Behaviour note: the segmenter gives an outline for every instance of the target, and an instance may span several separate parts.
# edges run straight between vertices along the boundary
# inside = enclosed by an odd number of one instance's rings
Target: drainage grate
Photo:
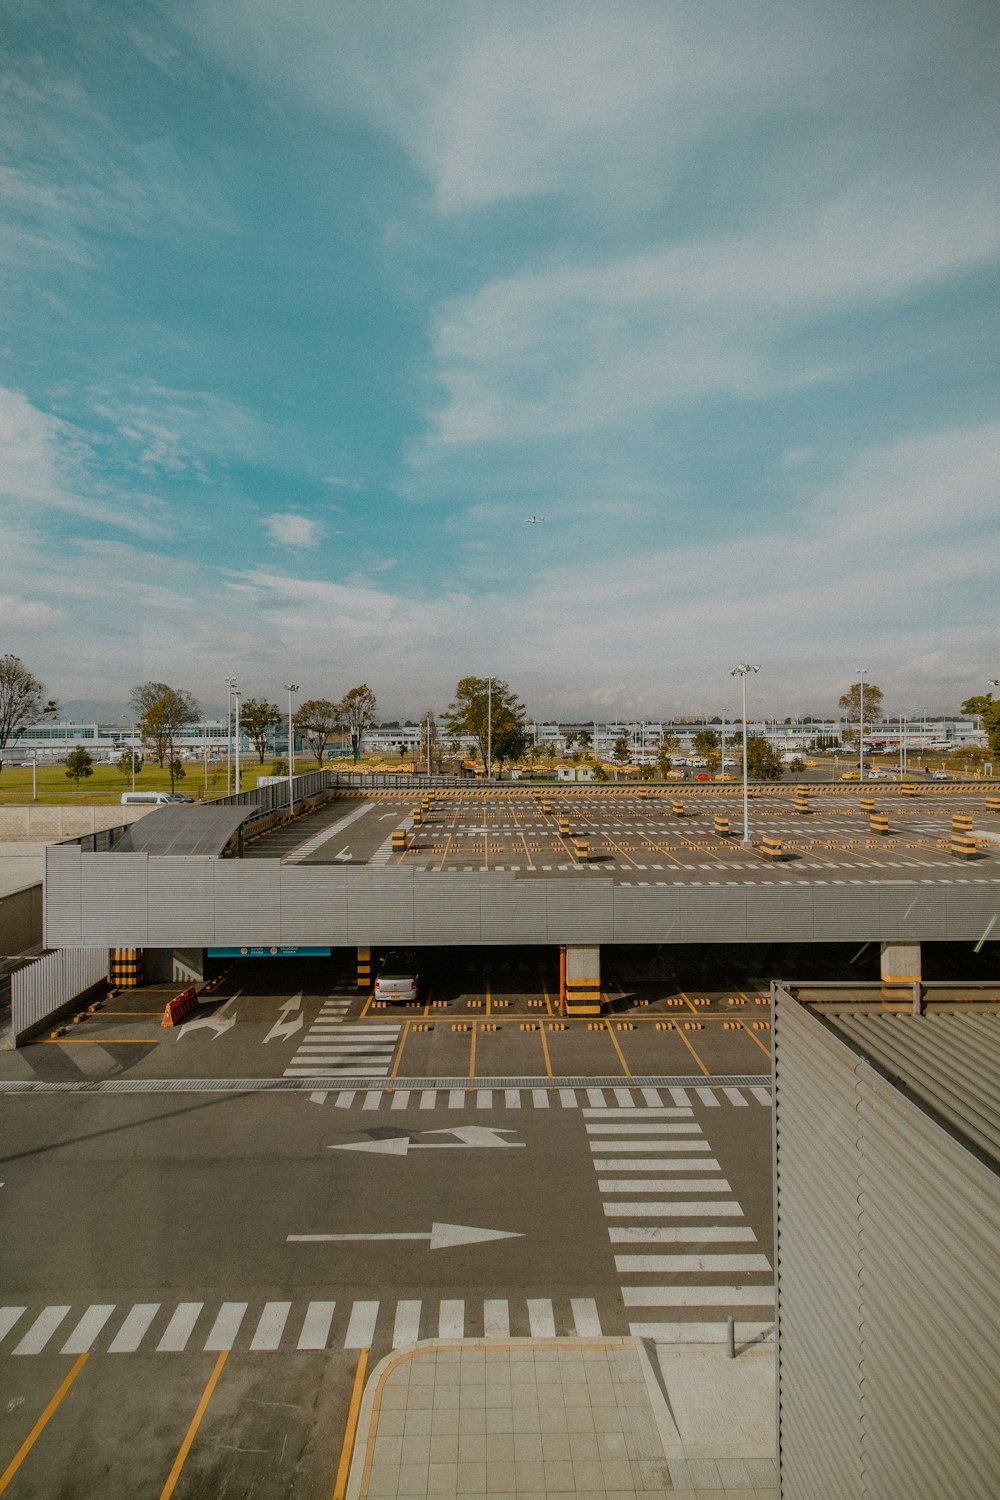
[[[394,1091],[430,1089],[476,1091],[512,1088],[569,1088],[769,1087],[772,1075],[731,1075],[706,1077],[687,1075],[655,1075],[624,1077],[621,1073],[612,1075],[522,1076],[425,1078],[409,1077],[390,1080],[363,1076],[227,1079],[115,1079],[61,1082],[23,1081],[0,1081],[0,1095],[71,1093],[128,1094],[299,1092],[330,1092],[341,1089]]]

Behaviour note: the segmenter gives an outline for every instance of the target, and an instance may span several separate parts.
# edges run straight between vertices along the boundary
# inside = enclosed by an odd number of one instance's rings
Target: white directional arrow
[[[526,1148],[524,1142],[503,1139],[504,1135],[514,1134],[511,1130],[472,1125],[423,1132],[427,1134],[455,1135],[456,1140],[436,1142],[415,1141],[407,1135],[352,1143],[330,1145],[326,1149],[353,1150],[406,1157],[410,1150],[425,1149],[469,1149]]]
[[[219,1008],[213,1015],[185,1022],[177,1032],[176,1037],[178,1041],[188,1034],[199,1028],[207,1028],[213,1031],[215,1039],[226,1032],[236,1024],[236,1016],[228,1017],[228,1013],[235,1005],[241,991],[237,991],[226,1004]]]
[[[288,1235],[287,1243],[371,1242],[376,1241],[428,1241],[431,1250],[524,1236],[520,1233],[441,1223],[434,1223],[430,1232],[406,1232]]]
[[[285,1039],[293,1035],[303,1027],[304,1019],[300,1009],[302,1001],[302,991],[285,1001],[278,1009],[283,1018],[275,1023],[269,1032],[263,1039],[264,1044],[273,1039]],[[294,1012],[289,1020],[287,1013]]]

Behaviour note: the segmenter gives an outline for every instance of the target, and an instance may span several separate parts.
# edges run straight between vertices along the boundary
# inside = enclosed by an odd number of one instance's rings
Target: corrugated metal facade
[[[13,974],[11,984],[12,1030],[16,1042],[69,1002],[88,991],[108,976],[108,950],[95,948],[58,949]]]
[[[866,1061],[832,1027],[779,990],[774,1021],[776,1162],[775,1219],[777,1273],[780,1494],[783,1500],[991,1500],[1000,1492],[1000,1451],[994,1426],[1000,1385],[998,1310],[1000,1306],[1000,1174],[975,1143],[961,1140],[960,1120],[989,1074],[989,1052],[961,1083],[950,1047],[942,1068],[943,1094],[959,1092],[939,1121]],[[891,1017],[900,1050],[891,1049],[885,1032],[880,1059],[908,1086],[905,1052],[939,1034],[939,1017]],[[989,1024],[995,1048],[1000,1017],[949,1016],[955,1027]],[[863,1030],[888,1018],[864,1020]]]
[[[989,885],[908,885],[870,883],[856,887],[783,884],[643,887],[583,876],[519,879],[511,872],[423,872],[394,867],[351,867],[133,854],[92,854],[74,845],[55,845],[46,850],[45,941],[50,946],[187,946],[244,943],[446,944],[603,942],[918,941],[934,938],[977,939],[996,915],[996,888]]]

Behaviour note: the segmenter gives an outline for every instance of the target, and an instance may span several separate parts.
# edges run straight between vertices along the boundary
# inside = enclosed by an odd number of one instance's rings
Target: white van
[[[155,792],[149,791],[137,792],[126,792],[121,794],[121,805],[156,805],[165,804],[188,803],[194,800],[189,797],[162,791]]]

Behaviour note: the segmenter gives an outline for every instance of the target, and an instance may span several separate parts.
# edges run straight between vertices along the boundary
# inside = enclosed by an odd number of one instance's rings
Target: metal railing
[[[11,975],[12,1030],[15,1044],[61,1011],[64,1007],[107,979],[109,951],[105,948],[66,948],[52,951]]]

